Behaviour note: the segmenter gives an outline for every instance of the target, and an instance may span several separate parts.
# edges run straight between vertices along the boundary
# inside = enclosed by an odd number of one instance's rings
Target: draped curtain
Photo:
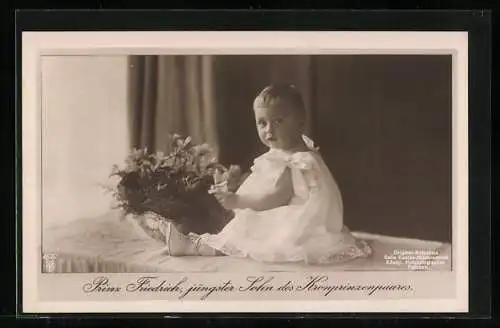
[[[221,161],[226,164],[237,164],[248,168],[252,160],[263,149],[257,137],[251,108],[254,98],[261,89],[272,83],[288,83],[296,85],[302,93],[308,112],[309,124],[306,132],[313,137],[314,116],[312,91],[314,75],[311,56],[221,56],[199,55],[170,55],[166,56],[147,55],[145,56],[129,56],[129,123],[131,147],[140,148],[146,147],[152,151],[169,152],[168,136],[175,133],[192,137],[194,143],[209,143],[219,155]]]
[[[213,68],[213,56],[151,56],[129,56],[129,124],[131,139],[131,146],[137,148],[147,148],[152,151],[161,151],[168,152],[170,147],[169,136],[175,133],[184,136],[191,136],[194,143],[209,143],[217,152],[218,148],[218,139],[215,120],[216,115],[214,95]]]

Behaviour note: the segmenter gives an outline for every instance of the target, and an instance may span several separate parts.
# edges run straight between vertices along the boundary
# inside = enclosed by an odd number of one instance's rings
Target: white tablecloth
[[[55,269],[51,272],[64,273],[84,273],[97,272],[116,273],[127,272],[142,273],[165,272],[243,272],[310,271],[370,271],[409,270],[407,265],[395,265],[388,263],[384,257],[400,250],[436,250],[440,257],[447,257],[451,259],[451,246],[445,243],[408,239],[396,238],[359,232],[354,232],[354,234],[369,241],[374,251],[370,258],[354,260],[346,263],[327,266],[316,266],[301,264],[267,264],[259,263],[250,259],[241,259],[224,256],[212,257],[193,256],[189,257],[172,257],[165,255],[165,244],[150,238],[130,219],[122,219],[116,211],[97,218],[79,220],[71,223],[48,228],[43,231],[42,244],[42,252],[55,258]],[[450,260],[443,265],[433,265],[430,270],[451,270]]]

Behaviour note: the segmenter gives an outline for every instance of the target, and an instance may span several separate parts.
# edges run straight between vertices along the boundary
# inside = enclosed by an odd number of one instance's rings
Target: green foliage
[[[208,191],[214,183],[214,173],[217,168],[224,168],[217,161],[215,154],[207,144],[199,145],[192,145],[191,137],[183,138],[175,134],[172,138],[172,151],[166,155],[160,152],[152,154],[145,149],[135,149],[126,157],[124,167],[113,166],[111,176],[118,177],[118,183],[110,190],[116,202],[116,207],[122,209],[127,214],[141,215],[147,212],[153,212],[174,223],[182,232],[211,233],[219,231],[232,216],[232,212],[225,210]]]

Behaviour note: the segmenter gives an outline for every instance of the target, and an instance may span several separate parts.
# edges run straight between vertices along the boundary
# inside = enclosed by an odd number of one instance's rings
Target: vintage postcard
[[[23,312],[162,312],[467,312],[468,302],[467,32],[22,32],[22,149],[23,153],[22,284]]]

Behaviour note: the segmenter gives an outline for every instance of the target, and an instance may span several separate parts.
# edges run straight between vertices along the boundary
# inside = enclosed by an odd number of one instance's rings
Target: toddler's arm
[[[282,173],[274,186],[270,190],[263,185],[263,193],[258,195],[242,195],[236,194],[235,196],[237,197],[235,206],[242,209],[247,208],[257,211],[267,210],[281,206],[287,205],[293,195],[293,186],[290,169],[286,168]]]

